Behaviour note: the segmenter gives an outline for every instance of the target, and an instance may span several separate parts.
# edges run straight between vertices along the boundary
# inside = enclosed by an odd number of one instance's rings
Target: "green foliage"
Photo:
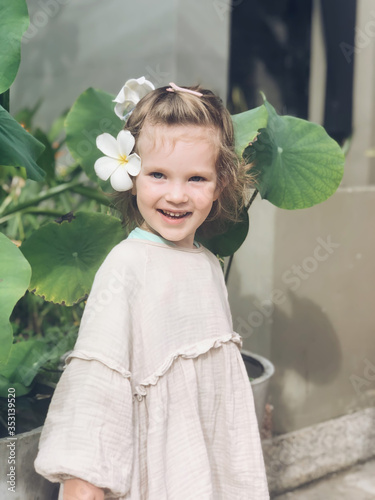
[[[55,361],[71,346],[70,337],[65,337],[51,346],[51,339],[45,338],[26,340],[19,339],[13,344],[13,333],[9,318],[15,304],[25,292],[29,284],[31,275],[31,267],[17,246],[3,234],[0,232],[0,248],[1,252],[0,269],[0,342],[1,346],[0,357],[0,397],[7,397],[8,386],[15,388],[17,396],[21,396],[30,392],[35,377],[48,362]]]
[[[71,325],[67,332],[60,327],[55,327],[47,328],[44,336],[40,338],[33,338],[26,340],[20,340],[12,345],[9,357],[5,366],[1,371],[0,384],[0,397],[6,397],[8,387],[14,387],[18,398],[30,392],[37,376],[38,382],[57,382],[61,371],[59,368],[61,356],[73,347],[77,337],[77,326]]]
[[[242,216],[242,220],[235,224],[231,224],[229,230],[222,234],[206,239],[199,237],[196,239],[202,243],[202,244],[216,255],[223,257],[233,255],[240,247],[248,234],[249,226],[249,218],[248,213],[246,210]]]
[[[40,107],[42,103],[42,99],[39,99],[33,108],[24,108],[17,112],[14,116],[14,117],[25,129],[29,131],[32,130],[33,126],[33,120],[36,113]]]
[[[237,154],[249,164],[253,164],[251,169],[255,176],[255,196],[258,191],[263,198],[278,207],[291,210],[311,207],[329,198],[337,189],[342,179],[344,166],[344,155],[340,147],[327,133],[323,127],[308,121],[289,116],[279,117],[275,110],[264,98],[264,104],[257,108],[232,116],[235,133]],[[239,223],[226,233],[207,240],[204,244],[221,256],[227,256],[233,248],[231,255],[240,247],[247,237],[248,225]]]
[[[0,396],[5,397],[9,386],[14,387],[19,395],[23,394],[29,390],[25,387],[30,385],[35,375],[33,372],[36,363],[45,348],[41,344],[29,342],[13,344],[13,333],[9,318],[15,304],[24,293],[29,283],[31,275],[31,269],[29,264],[15,244],[0,232],[0,246],[1,250],[0,271],[0,342],[1,346],[0,357]]]
[[[68,114],[65,122],[66,136],[67,144],[72,155],[82,166],[88,177],[96,182],[100,181],[99,180],[94,170],[94,164],[97,159],[103,155],[96,146],[96,137],[102,133],[106,132],[116,136],[123,127],[123,121],[118,118],[114,111],[113,96],[100,90],[89,88],[79,96]],[[103,182],[102,187],[106,186]]]
[[[92,182],[87,186],[88,180],[79,164],[72,164],[72,159],[64,147],[65,140],[63,125],[66,112],[55,120],[48,133],[33,127],[33,121],[34,115],[39,106],[39,102],[34,108],[21,110],[16,116],[44,146],[44,151],[38,161],[46,175],[41,183],[27,179],[27,174],[25,168],[7,167],[0,168],[0,224],[6,224],[6,232],[10,237],[22,240],[29,235],[30,230],[35,230],[43,222],[43,216],[58,217],[72,210],[83,209],[95,211],[100,209],[100,205],[109,205],[109,199],[102,194]],[[20,180],[26,178],[26,183]],[[26,137],[32,137],[28,133]]]
[[[0,385],[0,396],[6,398],[8,387],[14,387],[16,392],[17,396],[21,396],[30,391],[32,383],[39,369],[43,364],[46,356],[48,356],[46,344],[40,340],[30,340],[16,343],[12,345],[7,362],[1,370]]]
[[[248,145],[256,136],[259,129],[267,126],[268,116],[266,107],[263,105],[258,107],[232,116],[232,118],[235,134],[235,149],[238,156],[242,157],[244,150]]]
[[[34,132],[34,137],[42,144],[43,144],[45,149],[39,158],[38,163],[41,168],[42,168],[46,175],[45,181],[49,184],[53,184],[53,180],[55,179],[55,168],[56,164],[55,159],[55,150],[52,145],[47,136],[42,130],[38,129]]]
[[[40,156],[44,149],[44,146],[24,129],[4,108],[0,106],[0,139],[1,165],[8,166],[25,167],[29,178],[38,181],[42,180],[45,174],[43,170],[37,165],[35,160]]]
[[[10,87],[14,80],[18,71],[21,57],[21,40],[24,33],[27,29],[29,25],[29,19],[27,7],[25,0],[0,0],[0,47],[2,47],[2,52],[0,62],[0,94],[6,91]]]
[[[12,329],[9,322],[9,318],[14,306],[19,299],[25,292],[29,284],[31,276],[31,268],[29,264],[15,244],[0,232],[0,247],[1,251],[0,268],[0,343],[1,347],[0,356],[0,374],[8,359],[12,344]]]
[[[0,62],[0,95],[8,90],[15,78],[19,67],[21,55],[21,39],[29,24],[28,10],[25,0],[0,0],[0,44],[2,51]],[[44,146],[19,125],[2,105],[0,108],[0,161],[2,166],[25,167],[30,178],[34,180],[42,180],[45,174],[43,170],[36,164],[36,160],[44,150]],[[9,91],[1,101],[7,109],[9,105]]]
[[[4,232],[13,238],[26,242],[23,246],[29,254],[32,265],[37,261],[33,273],[34,288],[40,289],[47,283],[46,297],[61,303],[73,303],[87,295],[95,272],[110,249],[124,237],[119,220],[99,213],[77,214],[72,223],[65,222],[45,224],[51,216],[64,220],[64,214],[79,207],[93,211],[102,209],[101,205],[108,205],[108,199],[97,190],[97,185],[87,185],[87,178],[79,164],[58,166],[56,159],[61,154],[64,143],[64,126],[65,113],[55,121],[48,133],[38,129],[33,129],[33,119],[40,102],[32,109],[26,109],[19,112],[16,119],[9,114],[9,88],[17,72],[20,60],[21,37],[29,24],[25,0],[0,1],[0,43],[4,49],[0,62],[0,93],[5,91],[0,100],[6,108],[0,107],[0,221]],[[30,282],[31,272],[30,265],[16,245],[4,234],[0,234],[1,259],[0,267],[0,398],[7,395],[8,386],[14,387],[19,398],[33,391],[35,381],[52,380],[57,381],[61,371],[58,366],[61,355],[73,347],[76,337],[82,308],[78,305],[68,309],[54,304],[45,302],[35,295],[25,292]],[[42,257],[47,255],[46,264],[60,262],[61,266],[54,269],[52,283],[40,257],[33,252],[34,246]],[[43,242],[54,248],[56,254],[51,254]],[[104,127],[102,131],[108,130],[99,117],[99,127]],[[55,326],[48,325],[52,318]],[[37,283],[38,276],[42,284]],[[71,259],[67,258],[69,250]]]
[[[45,225],[33,233],[21,246],[22,251],[32,266],[33,273],[29,289],[46,300],[70,306],[86,297],[89,292],[96,272],[110,250],[123,239],[125,235],[119,219],[103,214],[78,212],[71,221],[65,221],[60,224],[52,222]]]
[[[289,116],[280,117],[266,100],[264,105],[267,110],[269,116],[267,128],[261,128],[256,141],[245,149],[244,156],[247,161],[255,161],[254,172],[256,176],[256,185],[262,197],[278,207],[291,210],[311,207],[326,200],[337,190],[343,175],[344,155],[338,144],[328,136],[324,128],[319,125],[297,118]]]

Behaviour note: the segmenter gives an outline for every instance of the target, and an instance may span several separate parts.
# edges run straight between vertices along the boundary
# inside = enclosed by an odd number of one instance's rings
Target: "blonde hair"
[[[168,126],[191,125],[209,128],[218,133],[218,150],[216,160],[217,184],[220,194],[217,200],[213,204],[211,211],[207,219],[197,230],[197,234],[206,237],[225,232],[229,222],[238,222],[248,199],[249,192],[253,185],[254,178],[249,172],[250,166],[239,160],[234,149],[234,133],[232,120],[230,114],[223,104],[222,100],[212,92],[199,86],[185,87],[199,92],[204,96],[199,97],[189,93],[176,91],[170,92],[165,89],[169,87],[161,87],[149,93],[138,102],[123,129],[129,130],[135,138],[135,150],[137,150],[137,142],[143,127],[146,123],[151,126],[160,125]],[[144,220],[137,206],[136,196],[129,191],[112,194],[114,207],[121,213],[123,225],[130,231],[137,226],[141,226]]]

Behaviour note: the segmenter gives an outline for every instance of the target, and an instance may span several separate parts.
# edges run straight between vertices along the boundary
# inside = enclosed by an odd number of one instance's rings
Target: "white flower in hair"
[[[151,91],[155,89],[154,85],[150,81],[146,80],[144,76],[137,79],[131,79],[127,80],[125,84],[120,91],[116,97],[112,102],[116,102],[115,108],[115,112],[117,116],[121,119],[126,120],[127,116],[135,107],[140,100],[147,94]]]
[[[96,138],[96,144],[99,150],[106,155],[95,161],[94,169],[99,178],[105,181],[110,177],[110,182],[114,190],[119,191],[126,191],[132,188],[133,183],[129,175],[135,176],[138,175],[141,169],[141,158],[135,153],[130,154],[135,145],[135,139],[129,131],[125,130],[121,130],[117,135],[117,139],[107,133],[103,133]]]

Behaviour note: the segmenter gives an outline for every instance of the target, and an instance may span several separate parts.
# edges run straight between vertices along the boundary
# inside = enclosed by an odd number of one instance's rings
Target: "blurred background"
[[[269,401],[273,408],[272,425],[274,435],[287,433],[374,407],[375,397],[374,287],[375,277],[375,6],[373,0],[164,0],[156,3],[152,0],[27,0],[31,24],[23,39],[21,67],[11,90],[11,114],[40,103],[35,115],[35,124],[45,131],[90,86],[116,94],[127,79],[144,76],[158,87],[173,81],[180,85],[203,84],[219,94],[233,114],[261,105],[261,90],[280,114],[288,114],[323,124],[330,135],[348,150],[343,181],[337,193],[325,202],[312,208],[296,211],[281,210],[259,198],[252,205],[249,237],[235,256],[228,284],[234,327],[244,338],[244,348],[269,358],[277,368],[271,383]],[[374,426],[358,420],[366,439],[374,439]]]

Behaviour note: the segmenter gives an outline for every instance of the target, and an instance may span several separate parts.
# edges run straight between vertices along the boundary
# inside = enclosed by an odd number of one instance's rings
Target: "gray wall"
[[[200,1],[196,0],[107,0],[27,0],[31,24],[23,40],[20,70],[11,90],[11,109],[13,113],[25,107],[32,107],[41,97],[43,101],[36,117],[38,125],[45,129],[63,111],[71,106],[80,93],[90,86],[116,94],[127,79],[146,76],[158,87],[173,81],[180,85],[186,85],[200,83],[218,92],[222,97],[226,97],[230,13],[229,0]]]
[[[342,188],[326,202],[309,209],[289,212],[271,207],[269,202],[258,200],[254,206],[250,236],[236,256],[228,285],[235,329],[244,337],[244,347],[269,357],[277,367],[271,384],[270,400],[274,407],[274,430],[279,433],[287,432],[345,414],[375,403],[375,328],[374,324],[375,302],[375,268],[374,264],[375,246],[374,218],[375,210],[375,187],[361,188]]]

